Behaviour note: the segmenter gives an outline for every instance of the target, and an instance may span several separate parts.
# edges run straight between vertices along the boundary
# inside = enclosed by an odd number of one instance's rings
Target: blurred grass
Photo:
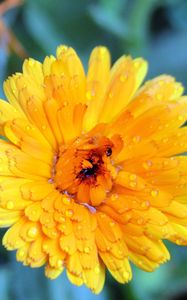
[[[150,62],[149,78],[162,73],[168,73],[174,76],[187,87],[187,0],[75,0],[69,1],[51,0],[26,0],[23,6],[10,10],[3,17],[3,21],[13,32],[29,56],[42,60],[46,54],[55,53],[56,46],[62,43],[71,45],[76,49],[84,63],[85,67],[91,50],[94,46],[101,44],[108,46],[112,54],[113,61],[124,53],[129,53],[134,56],[143,56]],[[170,244],[169,247],[173,256],[171,261],[150,275],[134,268],[134,280],[129,284],[124,286],[116,283],[108,273],[104,291],[97,297],[83,287],[73,287],[67,280],[65,275],[52,282],[46,279],[43,274],[43,270],[33,270],[23,267],[15,261],[15,255],[6,252],[1,246],[0,251],[0,300],[75,300],[95,300],[112,300],[116,299],[137,300],[152,300],[156,299],[167,300],[177,300],[187,299],[187,250]],[[13,51],[9,51],[9,46],[6,39],[0,36],[0,78],[1,84],[8,75],[21,70],[23,59],[17,56]],[[3,92],[1,88],[0,94],[3,98]]]

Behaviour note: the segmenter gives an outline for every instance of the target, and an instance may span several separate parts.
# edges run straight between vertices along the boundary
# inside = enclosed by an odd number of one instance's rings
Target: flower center
[[[113,144],[111,140],[105,137],[97,136],[92,137],[86,137],[77,139],[70,145],[68,147],[63,145],[60,149],[58,159],[55,168],[55,173],[54,180],[57,188],[61,193],[65,193],[74,198],[75,201],[84,204],[84,203],[95,206],[104,201],[107,192],[109,192],[112,186],[112,178],[111,171],[112,167],[111,160],[113,148]]]

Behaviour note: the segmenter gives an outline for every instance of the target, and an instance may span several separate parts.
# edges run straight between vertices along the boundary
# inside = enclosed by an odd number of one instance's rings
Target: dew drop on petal
[[[28,231],[27,233],[28,237],[32,238],[36,237],[38,233],[38,229],[35,227],[31,227]]]
[[[88,254],[90,253],[90,248],[88,247],[84,247],[84,251],[87,255]]]
[[[151,167],[153,164],[151,160],[147,160],[147,161],[143,163],[143,168],[147,170],[150,168],[151,168]]]
[[[59,259],[58,259],[56,264],[58,268],[61,268],[63,265],[63,260]]]
[[[64,216],[60,216],[58,220],[59,222],[64,223],[65,221],[65,217]]]
[[[47,126],[46,125],[42,125],[42,130],[46,130],[47,128]]]
[[[108,224],[112,227],[116,224],[114,223],[116,222],[112,221]]]
[[[139,267],[140,265],[141,267],[143,263],[140,259],[138,262]]]
[[[106,219],[106,216],[103,212],[102,214],[101,212],[100,217],[104,219],[105,217]]]
[[[51,234],[53,238],[57,237],[57,232],[56,231],[52,231]]]
[[[137,183],[134,181],[130,181],[129,184],[129,186],[133,188],[134,187],[136,187]]]
[[[71,203],[71,199],[67,197],[63,197],[63,200],[62,200],[65,205],[69,205]]]
[[[67,101],[63,101],[63,107],[64,107],[68,106],[68,102]]]
[[[68,209],[68,211],[67,209],[65,213],[67,217],[72,217],[74,212],[73,211],[72,209]]]
[[[113,98],[113,93],[109,93],[109,97],[110,99]]]
[[[166,143],[170,140],[168,138],[164,138],[162,141],[164,143]]]
[[[86,94],[86,99],[90,101],[92,99],[92,95],[91,91],[87,91]]]
[[[133,174],[132,174],[129,176],[130,180],[136,180],[137,179],[137,175]]]
[[[158,190],[152,190],[151,192],[151,196],[154,197],[158,196],[159,192]]]
[[[100,273],[100,269],[99,266],[96,266],[94,269],[95,273],[98,274]]]
[[[79,224],[77,228],[79,231],[82,230],[82,226],[80,225]]]
[[[8,201],[6,204],[6,208],[9,209],[13,209],[14,208],[14,204],[13,201]]]
[[[146,208],[150,207],[150,203],[147,199],[147,201],[143,201],[141,205],[142,208]]]
[[[127,77],[128,76],[122,75],[120,77],[120,82],[125,82],[125,81]]]
[[[17,253],[17,254],[20,259],[24,257],[25,255],[25,251],[23,250],[19,250]]]
[[[133,140],[133,143],[139,143],[141,141],[141,137],[139,136],[134,136],[132,140]]]
[[[140,225],[142,225],[144,221],[143,218],[138,218],[137,220],[137,224]]]

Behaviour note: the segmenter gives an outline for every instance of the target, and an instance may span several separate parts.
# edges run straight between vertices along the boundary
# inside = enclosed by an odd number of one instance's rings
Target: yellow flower
[[[73,49],[61,45],[57,50],[57,57],[46,57],[42,64],[30,58],[23,63],[23,72],[13,75],[4,83],[4,91],[10,103],[0,100],[0,130],[5,139],[0,141],[0,226],[9,228],[3,239],[3,244],[9,250],[17,250],[17,260],[32,267],[39,267],[45,264],[45,275],[52,279],[56,278],[65,268],[69,279],[73,284],[80,285],[84,284],[96,293],[100,292],[104,284],[106,267],[118,282],[125,283],[132,278],[129,261],[146,271],[152,271],[170,258],[169,254],[162,240],[169,240],[180,245],[187,245],[187,157],[182,154],[187,150],[187,127],[181,126],[186,122],[187,110],[187,97],[181,97],[184,88],[171,77],[163,75],[151,80],[138,90],[147,70],[147,63],[141,58],[133,59],[128,56],[122,56],[110,69],[110,55],[105,47],[96,47],[91,54],[87,76],[78,57]]]

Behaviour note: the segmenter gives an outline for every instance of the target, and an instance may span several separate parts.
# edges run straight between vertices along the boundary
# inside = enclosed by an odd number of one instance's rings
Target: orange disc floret
[[[142,269],[149,272],[168,260],[170,255],[162,240],[168,240],[180,245],[187,245],[187,157],[183,155],[187,148],[187,129],[184,125],[187,117],[187,98],[182,96],[183,87],[170,76],[163,75],[149,81],[139,88],[147,71],[147,62],[140,58],[134,59],[128,56],[122,56],[111,68],[109,51],[104,47],[96,47],[91,53],[87,75],[74,49],[59,45],[56,56],[46,57],[42,63],[32,59],[25,60],[22,72],[9,77],[4,84],[4,89],[8,102],[0,100],[0,130],[5,139],[0,141],[0,227],[9,227],[3,239],[3,244],[9,250],[17,250],[16,258],[24,264],[33,267],[45,266],[45,275],[53,280],[65,270],[70,281],[76,285],[84,284],[95,293],[99,293],[103,287],[105,279],[105,270],[108,269],[114,278],[121,283],[128,282],[132,277],[130,262]]]

